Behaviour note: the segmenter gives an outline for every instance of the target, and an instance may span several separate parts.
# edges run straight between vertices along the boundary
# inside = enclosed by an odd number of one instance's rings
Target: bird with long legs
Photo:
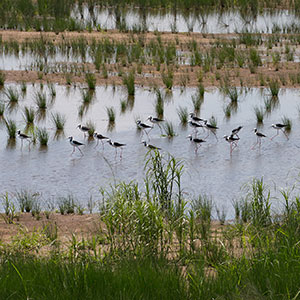
[[[142,145],[143,143],[145,147],[151,150],[161,150],[161,148],[155,146],[150,144],[143,140],[141,143]]]
[[[219,129],[218,127],[211,124],[209,124],[207,120],[204,120],[204,126],[208,131],[208,133],[206,137],[204,138],[207,138],[211,132],[212,133],[213,133],[217,141],[218,141],[218,138],[216,134],[216,130]]]
[[[195,144],[195,153],[197,153],[199,145],[200,147],[202,143],[206,142],[205,140],[198,138],[193,138],[192,135],[190,135],[186,137],[188,138],[188,139]]]
[[[122,143],[116,142],[114,142],[110,139],[107,140],[107,141],[111,146],[115,148],[115,158],[117,154],[117,150],[118,148],[122,149],[120,151],[120,158],[122,158],[122,151],[124,146],[125,146],[127,145]]]
[[[195,115],[195,113],[191,112],[189,114],[192,120],[192,121],[197,122],[203,122],[206,120],[201,118],[200,118]]]
[[[141,129],[143,133],[145,132],[149,140],[149,133],[147,132],[147,128],[148,129],[152,130],[153,128],[153,126],[143,123],[141,120],[137,120],[136,123],[139,129]]]
[[[75,140],[74,140],[72,136],[71,136],[69,137],[68,138],[70,143],[73,147],[73,151],[72,151],[71,155],[74,153],[76,148],[78,149],[82,156],[84,155],[80,148],[79,147],[84,145],[84,144]]]
[[[97,141],[97,142],[94,148],[96,148],[98,146],[99,142],[100,140],[102,144],[102,146],[103,150],[104,149],[104,145],[103,140],[108,140],[109,138],[105,136],[102,135],[102,134],[95,132],[93,136],[94,136],[94,137]]]
[[[197,135],[199,127],[200,128],[204,129],[203,128],[203,125],[198,123],[199,122],[196,122],[191,120],[187,122],[189,123],[187,124],[189,124],[191,128],[193,128],[195,136]]]
[[[84,133],[84,137],[86,137],[86,132],[87,134],[90,130],[90,128],[86,126],[84,126],[80,124],[76,127],[78,128]]]
[[[17,134],[21,141],[21,150],[23,147],[23,140],[27,140],[29,142],[28,146],[29,144],[29,149],[30,147],[31,141],[31,137],[23,133],[21,133],[20,129],[19,131],[18,129]]]
[[[257,138],[257,140],[255,144],[253,145],[251,149],[253,150],[256,146],[258,143],[260,149],[261,145],[261,142],[262,138],[266,138],[267,136],[264,134],[258,131],[257,128],[254,128],[253,130]]]
[[[287,135],[284,130],[287,126],[288,125],[277,123],[276,124],[272,124],[271,127],[277,130],[276,136],[275,134],[271,139],[272,141],[273,139],[274,138],[279,135],[279,130],[283,132],[283,133],[287,139],[287,140],[289,139]]]
[[[237,126],[239,127],[235,128],[232,130],[232,134],[230,135],[237,136],[235,137],[239,138],[239,134],[238,136],[239,131],[244,127],[242,126]]]
[[[162,129],[160,125],[160,123],[164,122],[165,120],[155,117],[154,117],[150,115],[147,119],[148,120],[153,124],[158,126],[160,129],[161,133],[162,133]]]
[[[234,134],[232,134],[229,136],[225,135],[223,136],[225,140],[229,143],[230,143],[230,155],[232,155],[233,150],[238,146],[237,142],[241,139],[239,137],[235,137]]]

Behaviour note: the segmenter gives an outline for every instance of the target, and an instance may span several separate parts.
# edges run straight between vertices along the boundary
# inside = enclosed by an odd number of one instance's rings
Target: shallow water
[[[205,33],[232,33],[244,31],[266,33],[278,32],[283,32],[292,25],[299,26],[299,17],[291,11],[285,10],[265,10],[251,17],[251,13],[242,15],[239,11],[231,10],[223,12],[215,11],[206,11],[205,14],[199,12],[186,14],[168,12],[161,10],[157,11],[153,10],[148,10],[143,14],[136,9],[127,9],[121,12],[121,21],[123,17],[125,26],[129,29],[140,29],[144,26],[149,31],[166,31],[187,32],[191,31]],[[106,9],[95,7],[93,11],[93,15],[91,15],[86,5],[81,13],[75,8],[72,15],[76,20],[80,20],[85,24],[90,23],[94,29],[98,27],[102,29],[116,29],[116,19],[112,9]]]
[[[137,88],[135,99],[123,114],[120,110],[120,100],[127,100],[123,88],[97,87],[94,100],[81,120],[78,114],[78,110],[81,104],[81,88],[68,88],[56,85],[57,96],[49,107],[45,119],[35,123],[39,127],[46,127],[50,134],[49,146],[45,149],[33,144],[29,150],[26,140],[22,149],[18,138],[15,145],[10,145],[7,140],[7,135],[3,122],[0,125],[0,162],[2,173],[0,180],[1,193],[25,189],[42,192],[43,199],[54,198],[72,193],[82,204],[86,204],[89,197],[93,196],[95,200],[100,199],[99,187],[107,187],[113,182],[136,180],[143,184],[145,156],[147,150],[139,143],[147,136],[141,137],[141,132],[137,131],[135,121],[137,117],[144,121],[150,114],[155,115],[155,94],[146,89]],[[186,89],[182,94],[179,89],[175,89],[165,102],[165,119],[173,122],[177,135],[172,139],[162,137],[158,128],[154,128],[150,134],[150,143],[162,148],[164,152],[170,154],[183,161],[185,168],[183,183],[185,194],[189,198],[202,194],[210,195],[218,207],[224,207],[228,212],[227,217],[232,217],[233,213],[231,202],[242,195],[240,188],[254,178],[263,176],[266,183],[277,189],[291,185],[297,178],[300,166],[300,139],[298,107],[300,103],[299,91],[290,89],[282,91],[279,98],[279,104],[269,116],[265,118],[264,126],[258,129],[270,137],[277,132],[269,125],[281,121],[282,115],[292,119],[293,127],[288,141],[281,132],[273,141],[263,139],[261,148],[250,149],[256,140],[252,130],[256,125],[253,107],[262,104],[267,95],[267,90],[251,89],[241,94],[237,111],[229,120],[224,117],[223,106],[230,101],[217,90],[206,91],[201,109],[201,116],[208,119],[214,114],[220,128],[217,133],[218,142],[213,135],[207,136],[207,142],[195,153],[194,148],[186,136],[193,132],[189,127],[182,129],[176,111],[179,106],[187,107],[190,112],[192,108],[191,95],[195,94],[195,89]],[[91,119],[96,125],[97,131],[112,138],[112,140],[126,144],[122,158],[116,157],[113,149],[106,143],[102,151],[101,143],[95,150],[96,141],[89,141],[77,127],[79,123],[84,124]],[[18,129],[24,130],[25,124],[22,113],[24,105],[34,105],[34,92],[41,87],[28,85],[26,95],[11,112],[7,108],[6,117],[16,120]],[[58,139],[54,138],[55,133],[50,117],[52,112],[63,112],[67,117],[65,128],[65,136]],[[241,140],[238,147],[230,157],[229,146],[222,137],[239,125],[245,126],[240,133]],[[82,149],[84,156],[77,152],[70,156],[72,148],[66,138],[72,135],[76,140],[86,143]],[[114,107],[116,111],[116,124],[113,130],[109,132],[106,107]],[[206,133],[199,130],[199,137],[205,137]],[[280,200],[274,199],[276,208]],[[49,92],[45,84],[44,91]]]

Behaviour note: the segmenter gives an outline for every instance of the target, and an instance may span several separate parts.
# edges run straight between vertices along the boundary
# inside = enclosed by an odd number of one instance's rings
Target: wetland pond
[[[49,87],[45,84],[42,89],[48,96],[49,101],[45,116],[35,120],[35,126],[46,127],[50,135],[48,148],[40,148],[38,142],[29,149],[26,140],[21,150],[21,141],[17,138],[15,143],[9,142],[4,120],[0,121],[0,158],[1,172],[0,181],[1,193],[17,191],[23,189],[42,193],[43,200],[71,194],[85,207],[90,196],[95,200],[100,199],[99,187],[107,188],[116,182],[134,180],[143,185],[145,158],[147,150],[140,142],[148,137],[136,128],[135,119],[140,118],[144,123],[149,115],[155,115],[156,94],[146,88],[137,87],[135,99],[128,100],[123,87],[97,86],[93,101],[81,111],[83,87],[70,87],[55,85],[56,97],[51,100]],[[272,140],[264,139],[260,148],[250,150],[256,139],[253,130],[257,126],[254,106],[263,107],[265,100],[269,97],[267,89],[239,89],[239,98],[236,111],[232,113],[230,118],[225,117],[224,108],[230,101],[217,89],[206,90],[200,112],[200,116],[207,119],[215,117],[219,128],[217,132],[218,140],[211,133],[196,154],[193,145],[186,137],[193,132],[190,127],[182,127],[177,113],[178,107],[186,107],[189,112],[193,110],[192,96],[197,90],[189,87],[182,91],[175,87],[172,92],[167,94],[164,101],[164,119],[172,122],[177,135],[172,140],[162,136],[158,127],[154,127],[149,134],[151,144],[161,147],[163,153],[169,153],[184,163],[183,187],[186,198],[191,199],[201,194],[209,195],[218,207],[227,210],[227,218],[233,218],[232,201],[246,194],[240,189],[254,177],[263,179],[279,197],[279,189],[290,187],[297,181],[300,168],[300,122],[299,115],[300,93],[295,89],[281,89],[276,107],[264,119],[264,124],[258,129],[269,137],[277,134],[270,124],[281,122],[283,116],[288,117],[293,122],[288,141],[282,132]],[[15,106],[10,107],[7,103],[4,118],[16,120],[18,130],[25,131],[23,112],[24,105],[36,108],[33,95],[41,88],[39,84],[28,84],[26,93]],[[122,159],[115,157],[115,151],[107,142],[102,150],[101,144],[95,149],[96,142],[85,137],[77,127],[78,123],[85,124],[90,120],[95,123],[97,132],[110,137],[114,141],[125,143]],[[67,118],[63,136],[55,137],[54,126],[51,121],[52,112],[62,112]],[[232,129],[240,125],[244,126],[240,133],[239,144],[230,157],[229,144],[222,138],[226,134],[230,134]],[[71,156],[72,148],[67,139],[68,135],[85,144],[82,148],[83,156],[77,151]],[[108,128],[107,107],[114,107],[116,114],[115,128]],[[10,87],[21,90],[21,84],[7,84],[5,88]],[[121,112],[121,101],[126,101],[126,110]],[[200,129],[197,136],[203,138],[207,134]],[[271,200],[279,206],[282,199],[275,198]],[[1,99],[8,100],[2,92]]]

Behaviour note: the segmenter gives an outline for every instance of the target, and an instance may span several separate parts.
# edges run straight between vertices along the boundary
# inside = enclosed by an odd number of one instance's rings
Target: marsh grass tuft
[[[16,123],[15,121],[11,119],[7,119],[5,122],[8,135],[10,139],[15,139],[17,130]]]
[[[49,134],[46,128],[37,128],[37,138],[41,146],[47,146],[48,144],[49,138]]]
[[[4,87],[5,81],[6,77],[5,79],[5,75],[4,72],[0,71],[0,89]]]
[[[91,90],[95,90],[96,88],[96,78],[94,73],[86,73],[85,77],[87,85],[88,85],[88,89]]]
[[[0,117],[3,117],[5,110],[5,103],[1,102],[0,103]]]
[[[61,113],[57,112],[55,113],[51,113],[51,119],[53,124],[54,124],[57,131],[61,131],[65,129],[64,128],[66,121],[66,116]]]
[[[24,110],[24,119],[26,123],[26,124],[30,125],[28,124],[32,124],[34,123],[35,115],[35,111],[33,107],[31,107],[25,106],[23,112]]]
[[[161,118],[163,117],[164,113],[164,99],[161,91],[159,90],[161,89],[156,89],[156,98],[155,111],[158,117]]]
[[[8,99],[8,101],[12,104],[18,103],[20,95],[19,94],[18,90],[12,87],[9,87],[5,89],[4,93]]]
[[[186,125],[188,121],[188,109],[185,107],[180,106],[177,110],[177,113],[179,118],[182,125]]]
[[[39,110],[45,110],[47,107],[47,97],[46,93],[41,91],[37,91],[37,93],[36,91],[34,95],[35,101],[35,102]]]
[[[280,89],[279,81],[277,80],[271,80],[269,83],[269,91],[272,97],[277,98],[278,98],[279,93]]]
[[[114,107],[106,107],[106,111],[108,116],[108,119],[110,124],[114,124],[115,122],[115,111]]]
[[[258,124],[262,124],[264,119],[264,109],[261,107],[255,106],[254,109],[254,111],[256,118]]]
[[[287,118],[289,117],[283,116],[282,118],[282,122],[285,126],[286,124],[285,131],[290,132],[292,128],[292,123],[291,119]]]
[[[171,121],[167,121],[165,122],[164,122],[163,126],[165,133],[168,138],[172,138],[176,136],[176,132],[175,132],[173,123]]]
[[[86,124],[86,125],[90,130],[88,132],[89,137],[92,138],[96,129],[96,125],[93,121],[89,120]]]
[[[134,72],[132,71],[127,75],[123,75],[123,83],[125,86],[127,90],[127,92],[129,96],[134,96],[135,94],[135,79]]]

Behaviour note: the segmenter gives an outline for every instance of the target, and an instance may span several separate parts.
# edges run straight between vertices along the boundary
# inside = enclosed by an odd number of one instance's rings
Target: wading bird
[[[69,137],[68,138],[70,143],[73,147],[73,151],[72,151],[71,155],[74,153],[76,148],[79,150],[83,157],[83,154],[80,148],[79,147],[84,145],[84,144],[75,140],[74,141],[72,136],[71,136]]]

